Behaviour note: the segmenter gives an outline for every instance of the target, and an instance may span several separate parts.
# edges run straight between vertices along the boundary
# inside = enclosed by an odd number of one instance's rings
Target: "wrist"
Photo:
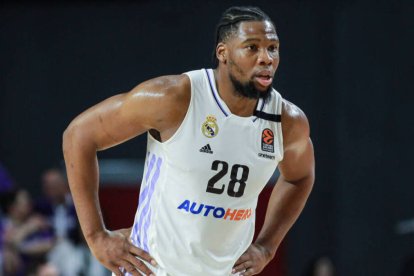
[[[255,242],[256,246],[258,246],[265,256],[269,261],[273,259],[275,257],[276,253],[278,247],[262,241],[257,241]]]
[[[84,235],[86,240],[87,244],[91,247],[98,242],[103,239],[109,234],[107,229],[101,229],[99,230],[93,231],[88,233]]]

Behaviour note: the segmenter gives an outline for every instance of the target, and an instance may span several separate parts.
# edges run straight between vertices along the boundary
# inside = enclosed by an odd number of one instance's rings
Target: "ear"
[[[225,43],[221,42],[217,44],[216,51],[216,56],[219,61],[225,64],[227,63],[227,48]]]

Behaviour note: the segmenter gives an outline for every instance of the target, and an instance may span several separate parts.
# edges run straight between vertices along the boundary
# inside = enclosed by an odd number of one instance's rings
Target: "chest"
[[[231,196],[236,197],[243,196],[243,184],[252,195],[258,193],[273,173],[280,159],[277,137],[277,128],[275,123],[262,120],[253,121],[249,118],[231,117],[220,118],[211,114],[204,116],[195,116],[182,127],[180,135],[168,148],[168,155],[175,171],[180,171],[207,184],[207,190],[213,193],[227,193]]]

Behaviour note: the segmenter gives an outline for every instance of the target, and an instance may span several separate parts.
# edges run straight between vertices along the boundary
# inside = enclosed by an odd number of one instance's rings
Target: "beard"
[[[248,82],[243,83],[238,80],[230,73],[229,76],[234,88],[235,88],[236,94],[238,96],[242,97],[246,97],[250,99],[257,99],[261,98],[266,102],[269,100],[271,93],[270,93],[272,89],[272,83],[266,90],[262,91],[256,88],[253,80],[249,80]]]

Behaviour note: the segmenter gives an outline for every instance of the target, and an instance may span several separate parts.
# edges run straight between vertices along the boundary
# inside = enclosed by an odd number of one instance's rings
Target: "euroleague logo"
[[[267,128],[262,131],[261,144],[262,151],[264,151],[274,153],[274,134],[272,130],[268,128]]]

